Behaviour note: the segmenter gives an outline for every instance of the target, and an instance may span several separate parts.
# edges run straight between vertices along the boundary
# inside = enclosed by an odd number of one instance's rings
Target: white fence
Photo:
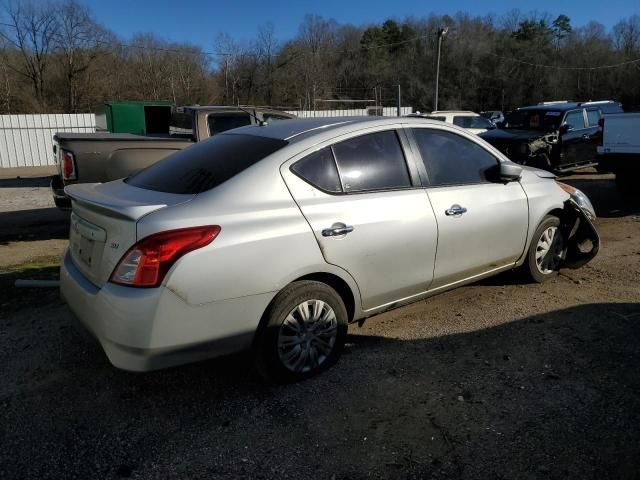
[[[369,116],[372,109],[363,108],[361,109],[326,110],[291,110],[286,112],[297,116],[301,118],[319,118],[330,117],[353,116]],[[397,107],[382,107],[382,116],[397,116]],[[401,107],[401,115],[407,115],[414,112],[412,107]]]
[[[95,114],[44,114],[42,115],[0,115],[0,168],[54,165],[52,136],[57,132],[91,133],[96,131]],[[302,118],[315,118],[368,115],[372,109],[361,109],[327,110],[300,110],[287,112]],[[385,107],[381,109],[384,116],[397,116],[397,107]],[[406,115],[412,113],[412,107],[401,107],[401,114]]]
[[[57,132],[74,132],[78,133],[95,132],[95,114],[44,114],[42,115],[0,115],[0,168],[37,166],[54,165],[52,136]]]

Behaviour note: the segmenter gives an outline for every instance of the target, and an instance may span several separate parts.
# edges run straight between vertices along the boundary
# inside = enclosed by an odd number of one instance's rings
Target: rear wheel
[[[284,383],[299,381],[318,374],[336,363],[342,352],[347,334],[347,312],[341,297],[328,285],[315,281],[299,281],[291,284],[278,294],[267,311],[257,341],[257,367],[261,374],[268,380]]]
[[[557,275],[562,261],[564,258],[566,249],[564,236],[560,228],[560,219],[551,215],[545,217],[535,232],[528,252],[527,261],[525,265],[528,274],[534,282],[542,283]]]

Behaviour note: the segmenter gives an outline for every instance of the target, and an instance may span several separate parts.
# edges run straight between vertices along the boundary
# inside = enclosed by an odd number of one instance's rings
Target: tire
[[[560,228],[561,223],[558,217],[547,215],[542,221],[534,233],[527,255],[527,259],[524,266],[525,271],[534,282],[542,283],[557,276],[561,262],[566,253],[566,248],[564,236]],[[546,251],[544,244],[548,244]]]
[[[318,374],[327,369],[337,362],[342,352],[346,338],[348,323],[347,313],[344,303],[338,293],[326,284],[316,281],[299,281],[291,284],[281,291],[274,299],[263,317],[256,341],[256,367],[264,380],[279,383],[290,383],[304,380]],[[302,321],[306,313],[307,321]]]

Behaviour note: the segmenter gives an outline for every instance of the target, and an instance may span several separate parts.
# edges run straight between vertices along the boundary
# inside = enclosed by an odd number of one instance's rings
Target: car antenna
[[[236,107],[240,110],[249,115],[255,119],[259,126],[264,126],[268,125],[268,122],[260,119],[255,114],[250,111],[245,109],[238,104]]]

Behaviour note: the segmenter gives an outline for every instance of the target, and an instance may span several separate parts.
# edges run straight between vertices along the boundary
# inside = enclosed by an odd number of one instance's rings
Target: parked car
[[[480,112],[480,115],[490,120],[497,126],[501,126],[505,119],[504,115],[502,111],[482,111],[484,112]]]
[[[421,116],[421,117],[453,124],[466,129],[475,134],[478,134],[496,128],[495,124],[491,121],[474,112],[468,111],[434,111],[429,114],[415,114],[410,116]]]
[[[57,133],[54,137],[54,154],[59,174],[52,178],[51,188],[55,204],[61,208],[69,208],[70,202],[63,190],[66,185],[81,183],[106,182],[128,176],[166,157],[195,143],[227,130],[264,121],[268,123],[279,120],[295,118],[295,116],[277,110],[248,107],[191,106],[178,109],[172,116],[169,134],[136,135],[132,134],[94,133]]]
[[[501,128],[480,134],[482,138],[496,147],[514,162],[537,167],[556,172],[563,172],[597,165],[596,156],[596,148],[601,136],[599,121],[603,114],[603,109],[608,111],[622,108],[615,102],[609,101],[580,103],[564,101],[560,102],[548,102],[532,106],[519,108],[507,114],[505,121]]]
[[[62,296],[80,320],[98,338],[111,362],[122,369],[146,371],[254,347],[259,369],[278,381],[295,381],[314,375],[336,362],[342,350],[349,323],[515,267],[521,267],[538,283],[553,277],[561,266],[579,267],[598,252],[599,238],[590,220],[596,214],[584,194],[558,182],[547,172],[516,165],[476,136],[447,123],[412,118],[344,117],[285,121],[265,126],[250,126],[223,133],[169,157],[128,178],[103,184],[72,185],[65,188],[72,201],[70,246],[65,254],[60,276]]]
[[[603,131],[601,143],[597,148],[599,165],[601,169],[615,173],[616,177],[616,184],[619,192],[628,202],[638,202],[640,196],[637,186],[640,175],[640,113],[606,114],[600,121]]]

